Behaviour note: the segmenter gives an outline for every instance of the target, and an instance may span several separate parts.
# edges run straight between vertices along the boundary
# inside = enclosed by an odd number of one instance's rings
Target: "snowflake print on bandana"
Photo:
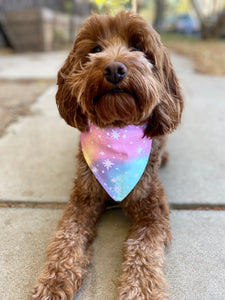
[[[110,128],[102,129],[90,123],[87,132],[81,134],[81,144],[83,153],[86,161],[95,176],[106,191],[114,200],[121,201],[129,194],[138,182],[144,171],[148,161],[151,150],[152,141],[144,136],[143,138],[145,126],[139,126],[129,125],[122,129],[120,128]]]
[[[115,164],[113,163],[108,159],[104,161],[103,162],[104,167],[108,168],[106,169],[109,170],[109,168],[110,168]]]
[[[112,129],[111,136],[113,139],[119,140],[120,134],[121,133],[116,130]]]

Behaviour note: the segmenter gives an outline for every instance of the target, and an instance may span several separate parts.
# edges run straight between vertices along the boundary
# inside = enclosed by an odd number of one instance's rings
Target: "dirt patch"
[[[31,114],[30,106],[36,101],[37,97],[41,95],[51,84],[55,84],[53,80],[0,80],[0,136],[2,136],[8,126],[13,122],[17,121],[19,116],[25,116]]]
[[[201,40],[194,38],[190,38],[177,35],[163,35],[162,39],[164,43],[168,48],[176,53],[188,56],[194,59],[195,63],[195,70],[200,73],[216,75],[225,75],[225,40]]]

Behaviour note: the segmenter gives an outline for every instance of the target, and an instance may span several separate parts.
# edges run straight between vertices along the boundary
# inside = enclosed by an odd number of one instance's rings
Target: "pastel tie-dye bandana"
[[[130,125],[123,128],[116,128],[112,127],[104,129],[98,127],[90,124],[87,132],[81,134],[81,144],[83,153],[86,161],[95,176],[106,191],[114,200],[121,201],[128,195],[138,182],[144,171],[151,151],[152,140],[145,137],[143,138],[145,126],[140,126]]]

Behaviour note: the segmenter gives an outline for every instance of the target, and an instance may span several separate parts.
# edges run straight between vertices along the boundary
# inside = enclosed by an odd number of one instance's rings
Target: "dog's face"
[[[121,127],[132,124],[136,125],[147,123],[145,135],[152,137],[158,135],[169,133],[179,124],[183,106],[183,102],[178,82],[166,50],[161,43],[158,35],[151,26],[139,16],[128,12],[122,11],[114,17],[93,15],[86,21],[79,33],[72,49],[64,65],[58,73],[58,89],[56,100],[60,113],[67,123],[83,131],[86,130],[87,120],[100,127],[116,126]]]

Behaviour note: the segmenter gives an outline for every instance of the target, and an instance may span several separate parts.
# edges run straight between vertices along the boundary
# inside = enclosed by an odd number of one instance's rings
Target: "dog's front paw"
[[[144,295],[139,287],[135,286],[130,287],[126,286],[127,287],[120,287],[119,291],[119,295],[117,299],[118,300],[123,300],[127,299],[132,300],[136,299],[137,300],[144,300],[146,299]]]
[[[73,291],[70,284],[66,281],[62,279],[52,279],[44,281],[40,280],[36,285],[32,291],[31,299],[46,300],[71,300],[73,297]]]
[[[135,232],[139,235],[139,240],[130,238],[128,240],[125,244],[125,260],[122,266],[123,271],[121,277],[120,276],[119,295],[118,300],[165,300],[169,298],[169,289],[164,274],[163,268],[165,264],[164,249],[164,237],[159,245],[152,243],[151,239],[146,240],[139,234],[142,233],[147,232],[145,228]]]
[[[50,270],[47,268],[43,270],[43,271],[31,293],[31,299],[42,300],[71,300],[76,292],[80,287],[82,283],[82,278],[79,274],[75,274],[72,270],[67,270],[67,272],[64,270],[59,271],[54,270]]]
[[[139,283],[137,282],[135,286],[128,286],[120,287],[119,291],[119,295],[117,299],[118,300],[163,300],[167,300],[169,297],[168,293],[166,291],[160,290],[157,291],[157,290],[152,291],[152,290],[148,288],[148,285],[140,287],[138,285]]]

